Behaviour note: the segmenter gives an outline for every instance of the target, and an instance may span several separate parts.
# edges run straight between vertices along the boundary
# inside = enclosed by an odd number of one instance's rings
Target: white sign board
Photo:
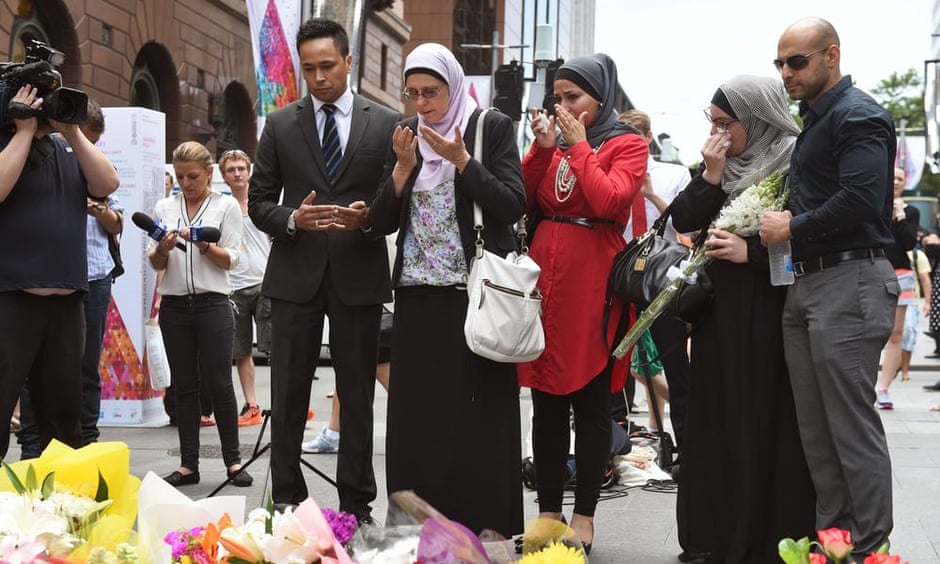
[[[144,357],[144,323],[150,317],[155,292],[156,274],[146,261],[147,235],[130,221],[132,214],[139,211],[152,216],[155,202],[164,196],[165,130],[165,115],[161,112],[135,107],[103,108],[106,124],[105,131],[97,145],[116,167],[121,183],[114,195],[125,209],[125,219],[120,248],[126,272],[115,281],[108,311],[99,370],[101,377],[101,410],[98,423],[103,426],[162,425],[168,422],[162,404],[162,393],[151,388]]]

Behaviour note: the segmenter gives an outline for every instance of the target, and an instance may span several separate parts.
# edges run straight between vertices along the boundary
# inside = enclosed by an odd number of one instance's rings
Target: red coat
[[[541,149],[535,143],[523,160],[523,176],[530,210],[536,203],[545,216],[562,216],[613,220],[615,224],[595,223],[593,228],[545,219],[538,224],[530,250],[531,257],[542,267],[539,286],[543,296],[542,320],[546,338],[546,349],[537,360],[519,365],[520,385],[559,395],[567,394],[581,389],[603,370],[613,345],[613,333],[623,305],[617,300],[611,309],[606,340],[601,332],[608,277],[613,258],[626,244],[622,233],[630,213],[631,203],[638,195],[647,170],[648,148],[646,141],[637,134],[625,134],[607,140],[596,155],[586,141],[575,144],[566,153],[560,149]],[[561,158],[566,158],[578,181],[567,196],[556,187],[556,175]],[[625,380],[627,364],[626,358],[615,367],[612,379],[612,392],[621,389]]]

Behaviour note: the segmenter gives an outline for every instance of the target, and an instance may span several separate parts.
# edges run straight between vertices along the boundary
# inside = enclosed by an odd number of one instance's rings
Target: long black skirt
[[[387,421],[386,468],[388,491],[412,490],[449,518],[463,524],[476,533],[489,528],[507,537],[523,532],[523,506],[521,472],[521,435],[519,391],[515,365],[490,361],[471,353],[464,342],[463,327],[467,304],[467,292],[453,287],[440,288],[423,286],[396,289]]]

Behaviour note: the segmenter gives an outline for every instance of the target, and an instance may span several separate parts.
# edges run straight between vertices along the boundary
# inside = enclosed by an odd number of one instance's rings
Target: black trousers
[[[181,455],[181,466],[195,471],[199,469],[200,413],[200,384],[204,380],[211,390],[224,464],[227,468],[240,463],[237,417],[237,407],[232,380],[232,352],[234,328],[234,314],[228,296],[216,292],[186,296],[162,296],[159,320],[171,372],[177,407],[177,425]]]
[[[575,460],[577,476],[574,513],[593,517],[610,453],[611,442],[610,388],[611,384],[610,365],[583,388],[569,394],[559,396],[531,389],[534,413],[533,422],[533,451],[536,470],[539,512],[561,512],[566,465],[570,442],[569,414],[573,408],[575,431]]]
[[[74,448],[80,448],[82,444],[80,421],[82,389],[81,362],[84,349],[85,326],[83,300],[85,292],[77,292],[63,296],[40,296],[18,291],[0,292],[0,405],[0,421],[9,422],[21,390],[25,386],[29,393],[39,434],[40,449],[54,438]],[[8,423],[0,425],[0,458],[5,458],[9,445],[10,432]]]
[[[341,400],[340,425],[341,429],[336,478],[341,510],[363,517],[371,514],[371,504],[377,493],[372,460],[373,448],[373,403],[382,305],[347,306],[336,296],[328,271],[319,292],[309,302],[297,303],[272,298],[271,452],[272,498],[275,503],[299,503],[307,498],[308,492],[300,464],[301,448],[312,382],[318,362],[325,314],[330,320],[330,354],[336,377],[336,392]]]
[[[684,437],[688,407],[689,395],[690,362],[687,349],[688,335],[686,323],[678,319],[667,316],[662,316],[655,321],[651,327],[651,335],[660,353],[669,392],[670,421],[674,432],[677,446],[681,449]]]

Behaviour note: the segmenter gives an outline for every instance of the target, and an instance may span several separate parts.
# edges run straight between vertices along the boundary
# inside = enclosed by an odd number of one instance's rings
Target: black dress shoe
[[[250,487],[253,482],[253,477],[244,470],[240,468],[240,469],[233,471],[227,471],[227,476],[230,481],[230,483],[237,487]]]
[[[680,562],[697,564],[698,563],[704,563],[707,556],[707,553],[696,553],[687,551],[683,551],[676,557]]]
[[[929,391],[940,391],[940,381],[937,382],[931,385],[927,385],[923,386],[923,389]]]
[[[273,503],[273,511],[277,513],[285,513],[289,509],[292,511],[297,508],[298,504],[294,503]]]
[[[935,353],[928,354],[924,356],[924,358],[931,359],[940,359],[940,352],[933,352]]]
[[[163,478],[167,483],[175,487],[178,487],[184,485],[189,485],[198,484],[200,480],[199,472],[195,471],[189,474],[184,474],[178,471],[174,471]]]

